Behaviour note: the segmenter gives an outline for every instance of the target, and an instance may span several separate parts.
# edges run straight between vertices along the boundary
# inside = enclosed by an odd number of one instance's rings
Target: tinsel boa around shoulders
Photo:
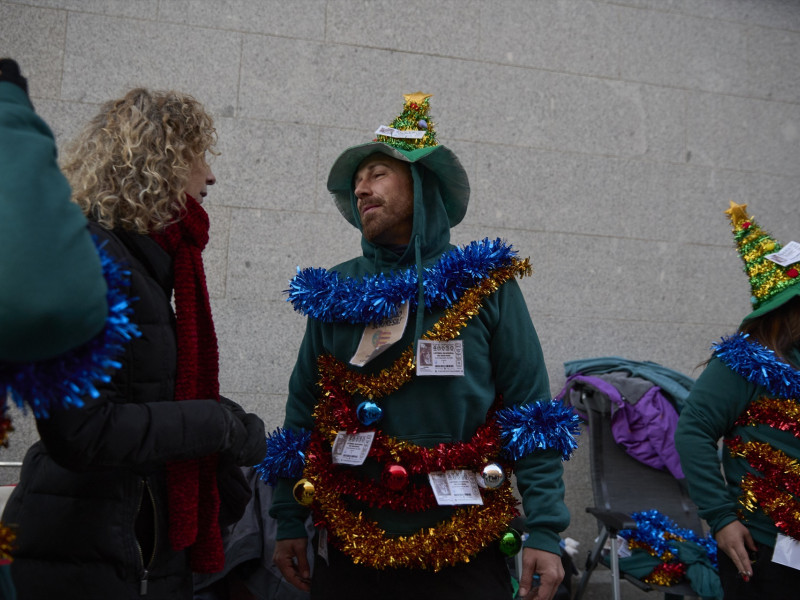
[[[41,361],[22,363],[10,363],[0,362],[0,388],[19,408],[29,407],[36,418],[47,418],[52,410],[83,406],[83,398],[99,396],[96,385],[110,381],[112,372],[122,366],[118,359],[124,350],[124,346],[133,338],[141,335],[137,326],[130,320],[132,309],[127,289],[130,273],[115,261],[103,248],[101,243],[97,248],[107,288],[108,313],[104,327],[96,336],[84,344],[56,357]]]
[[[343,276],[335,272],[320,268],[297,269],[297,274],[290,282],[287,299],[299,313],[322,322],[359,324],[378,323],[397,314],[398,306],[407,302],[411,310],[416,309],[418,281],[416,268],[412,266],[404,270],[368,275],[360,279]],[[492,240],[486,239],[452,249],[444,254],[433,264],[423,269],[423,284],[425,292],[425,310],[448,308],[467,290],[473,287],[498,269],[515,265],[526,274],[531,274],[529,260],[516,258],[517,252],[509,245],[499,239]]]
[[[800,398],[800,372],[777,356],[773,351],[749,339],[747,334],[737,333],[712,345],[715,354],[726,366],[752,383],[765,388],[770,394],[782,398]]]

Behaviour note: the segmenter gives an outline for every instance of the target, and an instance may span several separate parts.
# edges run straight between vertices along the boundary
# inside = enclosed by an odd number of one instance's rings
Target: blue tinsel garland
[[[503,452],[515,461],[537,450],[552,449],[560,451],[563,460],[568,460],[573,450],[578,447],[575,438],[579,433],[579,417],[572,406],[567,406],[557,399],[547,402],[534,402],[502,409],[496,414],[500,431],[500,439],[503,445]]]
[[[503,409],[497,412],[497,418],[504,455],[517,460],[536,450],[556,449],[560,452],[563,460],[568,460],[573,450],[577,448],[575,437],[579,432],[579,417],[572,407],[566,406],[557,399],[550,402],[539,402]],[[255,467],[261,479],[273,486],[279,477],[292,478],[296,479],[302,476],[307,448],[312,434],[305,430],[297,432],[288,429],[278,428],[267,437],[267,451],[265,459]]]
[[[83,398],[87,396],[95,397],[99,395],[95,384],[110,381],[110,372],[122,366],[116,359],[124,351],[124,345],[134,337],[141,335],[136,325],[129,320],[132,310],[126,291],[130,273],[119,265],[99,245],[98,252],[107,286],[108,315],[103,330],[91,340],[79,347],[52,359],[28,363],[0,363],[0,389],[6,392],[3,401],[9,397],[23,410],[28,405],[36,418],[46,418],[53,409],[83,405]]]
[[[784,398],[800,398],[800,372],[776,356],[773,351],[753,341],[748,340],[748,334],[738,333],[730,337],[723,337],[721,341],[712,345],[712,349],[717,357],[731,369],[752,383],[765,388],[774,396]]]
[[[265,459],[254,467],[261,479],[270,485],[275,485],[279,477],[296,479],[301,477],[304,469],[306,451],[311,437],[311,432],[302,429],[298,432],[288,429],[278,428],[267,436],[267,449]]]
[[[664,534],[668,533],[698,545],[705,550],[713,567],[718,569],[717,554],[717,545],[710,533],[700,538],[693,530],[680,528],[670,518],[656,510],[651,510],[631,513],[638,526],[635,530],[628,529],[619,531],[619,535],[626,540],[635,540],[648,545],[661,557],[667,551],[677,557],[679,553],[677,540],[667,538]]]
[[[292,303],[295,310],[322,322],[360,324],[380,322],[396,315],[398,306],[406,301],[414,311],[417,301],[417,275],[415,267],[388,274],[374,274],[358,280],[319,268],[309,268],[301,270],[298,266],[297,274],[290,282],[287,301]],[[518,253],[499,239],[491,240],[485,238],[447,252],[434,264],[424,269],[423,280],[426,310],[449,307],[466,290],[474,286],[496,269],[509,265]]]

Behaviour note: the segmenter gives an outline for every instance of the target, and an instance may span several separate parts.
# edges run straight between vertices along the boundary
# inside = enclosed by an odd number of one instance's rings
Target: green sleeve
[[[307,327],[290,380],[284,427],[296,431],[303,429],[310,431],[313,427],[313,411],[316,401],[316,384],[317,374],[316,361],[321,349],[320,334],[320,324],[312,319],[307,319]],[[270,515],[277,520],[277,540],[307,537],[305,521],[310,511],[295,500],[292,492],[296,480],[280,477],[274,491],[270,511]]]
[[[0,361],[30,362],[54,357],[86,342],[102,330],[107,315],[106,286],[98,256],[80,209],[70,201],[70,188],[56,162],[56,148],[52,132],[43,120],[37,116],[24,92],[14,84],[0,81],[0,284],[3,288],[0,303]]]
[[[715,358],[709,363],[692,388],[680,416],[675,436],[675,440],[691,498],[699,508],[699,515],[706,520],[713,533],[736,519],[738,506],[736,493],[731,493],[720,470],[718,441],[730,432],[736,420],[755,396],[757,388]]]
[[[502,394],[505,406],[551,400],[549,381],[539,340],[522,293],[516,281],[512,280],[502,286],[497,295],[497,324],[492,336],[490,355],[496,379],[497,392]],[[529,537],[525,541],[526,546],[559,554],[560,533],[569,525],[570,517],[564,499],[563,467],[560,454],[556,451],[537,451],[517,461],[515,468],[517,486],[521,495]]]

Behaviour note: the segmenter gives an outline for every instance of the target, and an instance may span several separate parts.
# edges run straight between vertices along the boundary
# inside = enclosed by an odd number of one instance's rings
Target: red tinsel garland
[[[740,426],[767,424],[774,428],[791,433],[795,437],[800,439],[800,403],[793,399],[770,398],[765,396],[750,404],[747,409],[734,424]]]
[[[656,566],[650,574],[642,580],[649,584],[667,586],[671,586],[676,584],[683,580],[686,574],[686,565],[681,562],[677,563],[663,563]]]
[[[314,485],[314,509],[318,525],[328,528],[332,542],[356,562],[379,568],[403,566],[438,570],[445,566],[466,562],[487,544],[499,537],[518,513],[509,478],[499,488],[481,491],[484,504],[456,508],[450,520],[408,536],[390,537],[375,523],[349,510],[342,496],[358,499],[372,507],[385,507],[408,512],[427,510],[437,505],[430,486],[412,483],[398,491],[354,475],[352,470],[333,465],[330,448],[339,432],[373,431],[372,427],[364,427],[358,419],[353,395],[358,394],[371,399],[387,396],[411,380],[414,370],[413,349],[407,348],[391,367],[373,375],[354,372],[332,356],[319,356],[318,363],[322,393],[314,411],[315,427],[308,450],[304,477]],[[499,462],[501,446],[495,414],[502,402],[498,397],[483,424],[469,442],[456,442],[429,448],[393,438],[377,429],[368,456],[383,464],[401,464],[411,476],[456,469],[478,471],[489,462]],[[512,265],[495,270],[485,279],[462,295],[423,338],[437,340],[452,340],[479,310],[482,301],[508,279],[530,273],[530,261],[514,259]],[[500,463],[509,476],[512,470],[508,464]]]
[[[488,462],[500,462],[499,457],[501,446],[498,427],[494,416],[502,401],[498,398],[487,416],[486,422],[480,426],[469,442],[454,442],[447,444],[440,444],[432,448],[421,446],[385,435],[382,431],[376,429],[374,439],[368,455],[382,463],[402,463],[410,474],[426,474],[431,472],[465,468],[480,469]],[[337,433],[342,430],[352,433],[372,430],[358,422],[350,397],[340,389],[326,386],[325,401],[320,401],[315,408],[314,415],[318,430],[327,440],[332,445]]]

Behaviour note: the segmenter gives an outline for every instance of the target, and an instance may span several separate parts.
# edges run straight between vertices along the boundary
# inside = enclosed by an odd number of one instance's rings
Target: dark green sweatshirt
[[[675,437],[676,445],[689,488],[690,496],[698,506],[700,516],[707,521],[713,534],[737,518],[738,511],[742,510],[745,524],[756,541],[774,547],[777,530],[771,518],[760,509],[755,512],[743,511],[738,499],[741,495],[740,482],[746,473],[755,472],[745,459],[732,457],[724,443],[721,450],[724,475],[720,473],[720,460],[717,440],[741,435],[743,442],[753,441],[766,443],[796,459],[800,459],[800,441],[790,433],[762,424],[755,426],[734,426],[735,422],[751,403],[764,396],[770,396],[767,390],[748,381],[725,365],[720,359],[713,358],[696,382],[681,413]]]
[[[471,319],[456,339],[464,340],[464,376],[412,376],[412,380],[381,401],[384,416],[379,425],[385,434],[428,447],[455,441],[468,441],[482,423],[497,394],[502,394],[506,406],[529,402],[550,400],[549,383],[539,342],[517,281],[511,280],[484,301],[478,314]],[[411,165],[415,188],[414,223],[411,243],[401,256],[362,239],[363,255],[333,268],[340,275],[360,278],[365,275],[415,267],[415,240],[419,239],[422,264],[428,267],[450,248],[448,220],[433,177],[424,169]],[[516,462],[517,485],[523,497],[530,536],[525,545],[558,553],[559,533],[569,524],[569,513],[563,501],[562,469],[560,454],[555,451],[539,451]],[[309,319],[295,368],[291,377],[284,426],[293,430],[313,428],[312,411],[317,400],[317,356],[330,353],[346,364],[354,354],[364,329],[363,325],[329,324]],[[438,507],[423,513],[396,512],[386,509],[365,509],[365,514],[391,535],[408,535],[447,519],[451,513],[451,508]],[[278,519],[278,539],[305,537],[304,520],[308,512],[294,500],[291,492],[294,480],[283,479],[278,484],[270,513]],[[442,316],[443,309],[425,314],[421,331],[415,330],[416,314],[411,312],[402,340],[361,368],[347,365],[356,372],[374,373],[389,366]],[[361,469],[369,470],[369,460]]]
[[[36,115],[25,93],[13,83],[0,82],[0,282],[3,292],[0,296],[0,361],[35,361],[54,357],[88,341],[103,328],[107,313],[106,286],[98,256],[80,209],[70,201],[70,189],[56,162],[56,148],[52,132],[43,120]]]

